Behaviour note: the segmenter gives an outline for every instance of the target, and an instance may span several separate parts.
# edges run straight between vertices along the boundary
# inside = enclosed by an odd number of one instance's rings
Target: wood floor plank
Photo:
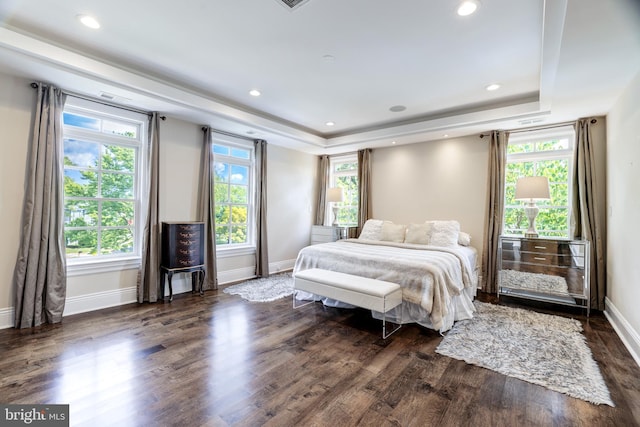
[[[387,340],[380,339],[381,323],[366,311],[330,308],[315,304],[293,310],[290,298],[267,303],[251,303],[219,291],[207,291],[204,297],[189,294],[177,295],[172,303],[134,304],[66,317],[62,323],[25,330],[0,330],[0,403],[69,403],[73,426],[276,426],[518,426],[640,426],[640,369],[602,314],[596,312],[588,319],[578,312],[562,313],[538,306],[532,309],[577,318],[584,326],[585,336],[617,406],[596,405],[434,353],[443,336],[416,325],[405,325]],[[480,300],[497,303],[493,296],[480,294]],[[501,304],[519,304],[500,300]]]

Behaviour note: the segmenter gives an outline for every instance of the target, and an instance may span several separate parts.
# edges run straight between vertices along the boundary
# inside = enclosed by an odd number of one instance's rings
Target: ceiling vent
[[[275,0],[279,3],[286,7],[287,9],[292,10],[296,9],[309,1],[310,0]]]

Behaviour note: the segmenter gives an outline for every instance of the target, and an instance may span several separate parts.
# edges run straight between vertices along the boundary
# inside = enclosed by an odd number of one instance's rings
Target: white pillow
[[[420,244],[428,245],[429,244],[432,225],[429,223],[422,224],[409,224],[406,231],[405,239],[405,243]]]
[[[380,240],[400,243],[404,242],[405,238],[405,234],[406,226],[402,224],[395,224],[392,222],[384,221],[382,228],[381,238]]]
[[[382,228],[384,221],[382,220],[370,219],[365,222],[363,227],[359,236],[359,239],[376,240],[381,240],[382,234]]]
[[[471,242],[471,237],[468,233],[460,231],[458,238],[458,244],[462,245],[463,246],[469,246]]]
[[[459,223],[453,219],[449,221],[427,221],[427,223],[431,223],[432,226],[430,236],[430,240],[429,244],[435,246],[442,246],[444,247],[457,246],[459,237],[460,227]]]

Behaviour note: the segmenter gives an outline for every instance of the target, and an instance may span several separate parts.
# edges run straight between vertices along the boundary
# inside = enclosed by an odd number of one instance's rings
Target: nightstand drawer
[[[521,240],[521,251],[526,252],[538,253],[553,254],[557,254],[559,246],[558,247],[558,242],[545,240],[533,241],[535,240]]]
[[[521,262],[537,264],[554,265],[560,265],[559,261],[561,257],[547,253],[541,253],[521,252]]]

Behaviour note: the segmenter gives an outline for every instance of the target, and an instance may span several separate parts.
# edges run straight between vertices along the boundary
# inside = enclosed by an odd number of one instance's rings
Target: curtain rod
[[[212,128],[211,129],[211,131],[215,133],[223,134],[224,135],[246,140],[254,142],[258,139],[262,139],[260,138],[252,138],[241,135],[239,135],[229,132],[219,130]],[[203,125],[201,129],[203,130],[201,131],[206,131],[206,130],[211,127],[205,125]]]
[[[147,111],[124,106],[113,103],[106,102],[106,101],[95,98],[66,90],[62,90],[63,93],[68,96],[93,102],[100,104],[133,112],[150,116],[154,113]],[[30,85],[34,89],[38,88],[39,84],[33,81]],[[166,120],[166,116],[159,116],[163,121]]]
[[[515,129],[513,130],[507,130],[510,134],[515,133],[528,132],[540,130],[551,129],[575,124],[576,121],[571,121],[567,122],[563,122],[550,125],[544,125],[532,127]],[[590,119],[590,123],[593,124],[597,123],[597,119]],[[480,138],[485,138],[483,137],[488,136],[491,134],[479,134]]]

